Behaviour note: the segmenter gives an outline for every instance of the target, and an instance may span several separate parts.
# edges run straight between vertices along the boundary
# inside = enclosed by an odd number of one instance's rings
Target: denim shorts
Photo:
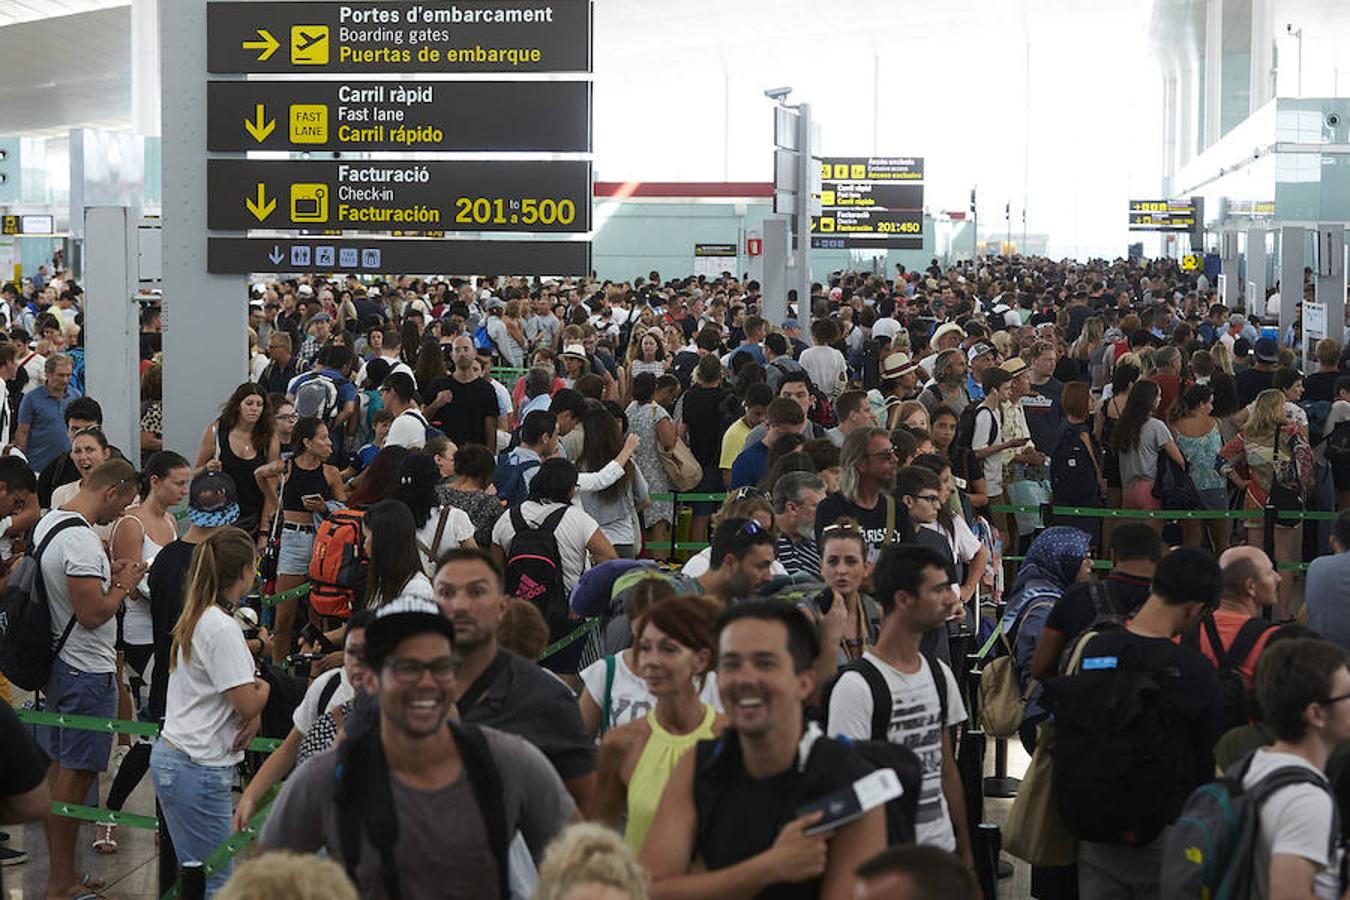
[[[45,695],[45,711],[53,713],[115,718],[117,709],[116,673],[91,673],[80,670],[58,658],[53,664]],[[114,735],[110,733],[47,727],[39,727],[34,730],[38,741],[47,754],[64,769],[94,772],[105,771],[109,761]]]
[[[281,533],[277,569],[278,575],[294,575],[303,576],[308,574],[314,536],[314,531],[297,531],[284,529]]]
[[[1228,510],[1228,494],[1225,488],[1199,489],[1199,508],[1205,510]]]

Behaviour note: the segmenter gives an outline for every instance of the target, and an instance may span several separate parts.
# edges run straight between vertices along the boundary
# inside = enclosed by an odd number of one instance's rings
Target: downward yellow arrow
[[[251,198],[245,198],[245,206],[255,217],[260,222],[267,218],[276,207],[277,203],[276,199],[266,200],[265,185],[261,183],[256,183],[257,197],[256,202]]]
[[[261,50],[258,61],[266,61],[278,48],[280,44],[267,30],[259,28],[255,31],[262,40],[242,42],[242,49]]]
[[[245,119],[244,123],[246,129],[259,144],[275,129],[275,118],[264,121],[265,113],[263,104],[257,104],[254,119]]]

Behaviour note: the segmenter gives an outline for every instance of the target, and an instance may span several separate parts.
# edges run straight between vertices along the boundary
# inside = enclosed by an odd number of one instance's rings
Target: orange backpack
[[[319,615],[346,619],[354,608],[359,608],[365,586],[368,563],[362,549],[362,522],[364,510],[340,509],[330,513],[321,523],[315,533],[308,573],[311,587],[309,601],[311,609]]]

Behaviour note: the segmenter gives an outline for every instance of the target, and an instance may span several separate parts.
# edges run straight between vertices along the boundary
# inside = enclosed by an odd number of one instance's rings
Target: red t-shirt
[[[1218,608],[1213,614],[1215,625],[1225,649],[1231,646],[1239,630],[1251,617],[1244,614]],[[1253,683],[1255,666],[1269,639],[1276,629],[1268,628],[1258,638],[1250,653],[1237,667],[1247,688],[1251,689]],[[1217,667],[1217,655],[1211,645],[1207,632],[1202,625],[1200,632],[1200,651]],[[1179,642],[1179,636],[1173,640]]]

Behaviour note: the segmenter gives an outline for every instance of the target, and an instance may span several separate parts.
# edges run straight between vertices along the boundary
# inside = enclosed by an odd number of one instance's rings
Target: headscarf
[[[1065,526],[1052,526],[1045,529],[1034,538],[1018,570],[1012,586],[1009,592],[1005,628],[1009,628],[1030,598],[1048,595],[1060,596],[1075,580],[1083,560],[1087,557],[1091,539],[1090,535],[1081,529]]]

